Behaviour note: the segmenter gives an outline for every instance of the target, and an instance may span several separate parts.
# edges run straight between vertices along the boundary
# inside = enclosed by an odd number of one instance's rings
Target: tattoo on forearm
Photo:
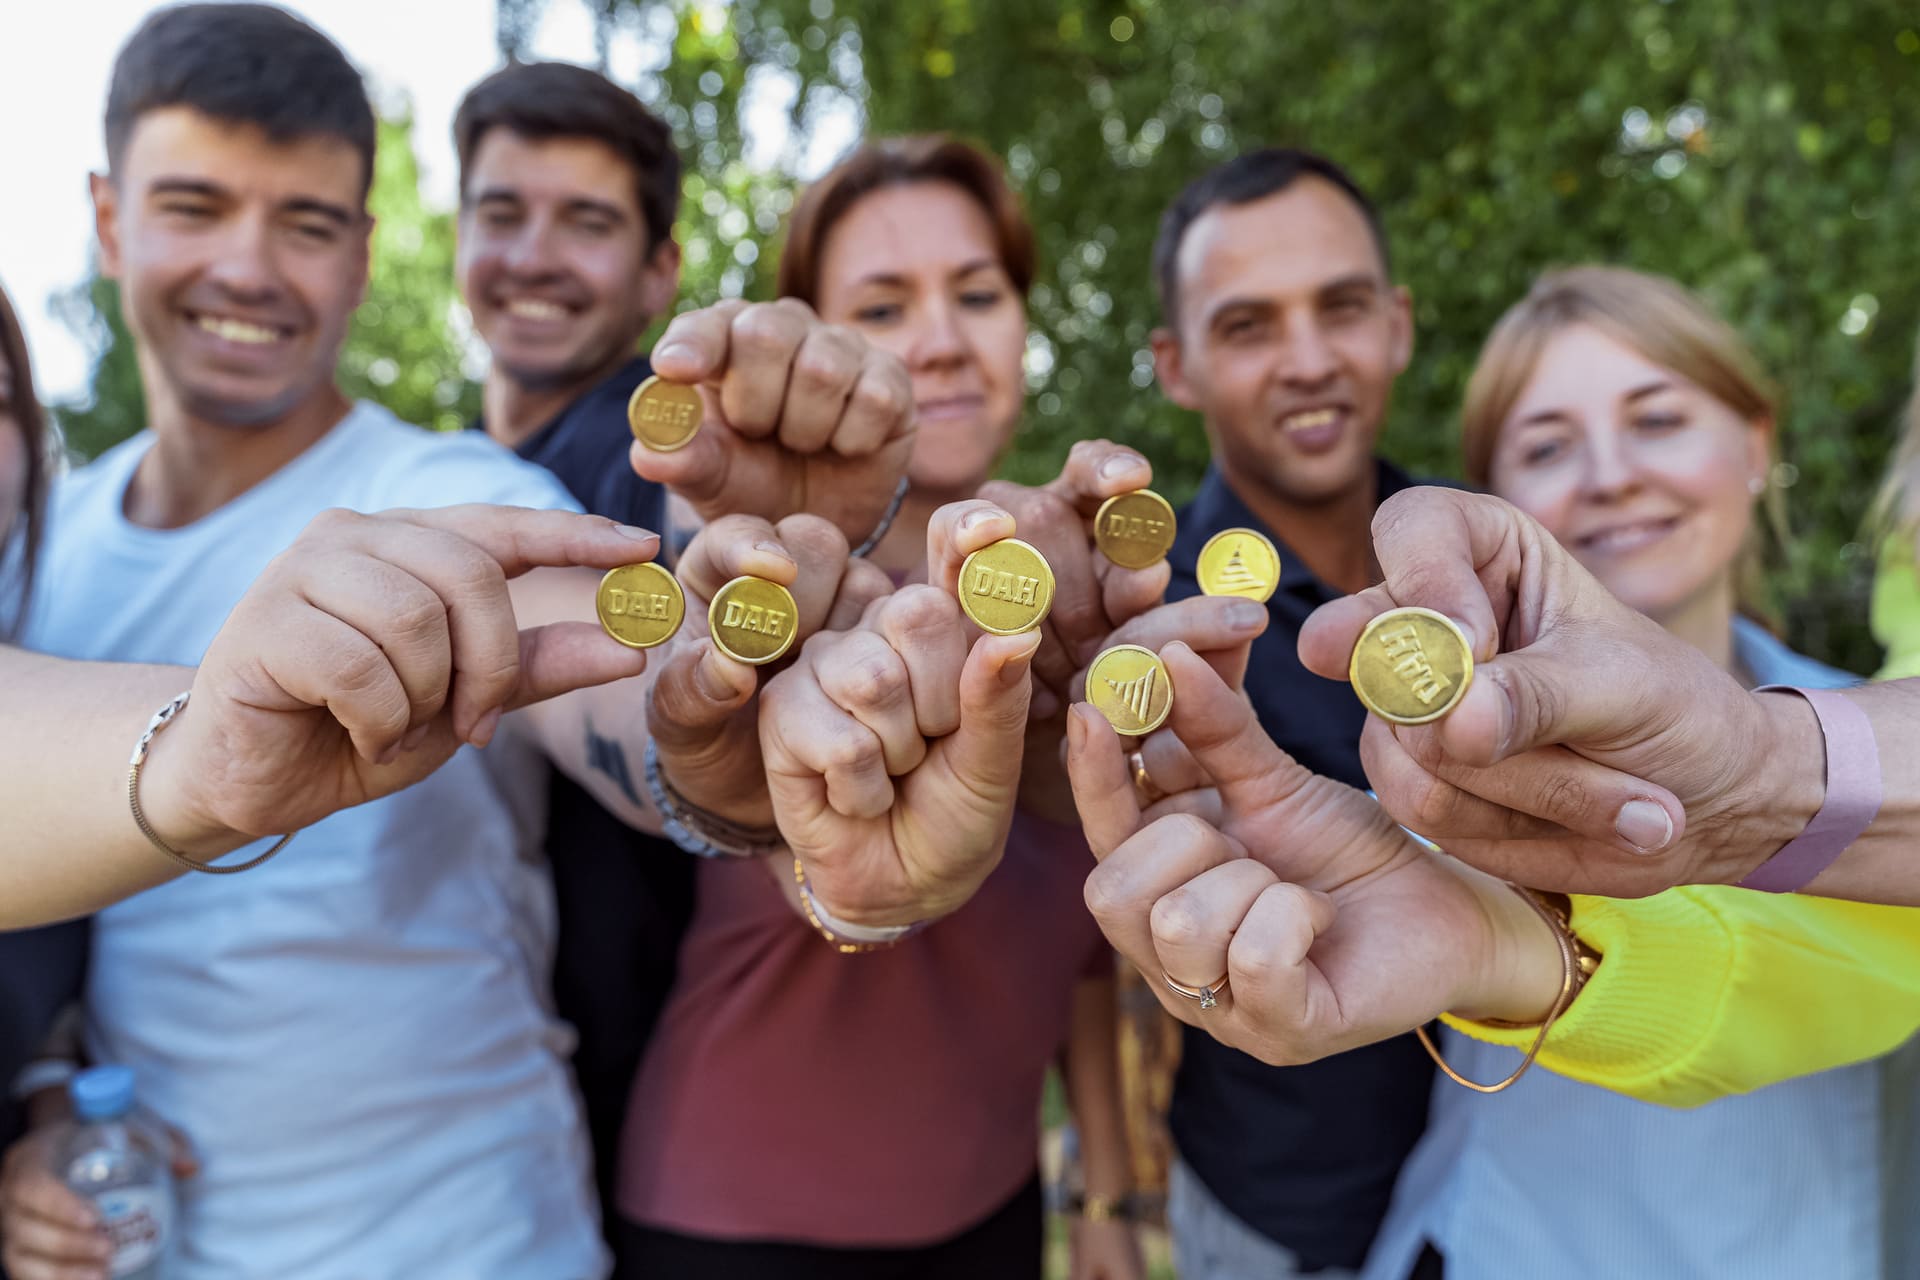
[[[606,776],[617,785],[625,798],[638,808],[646,807],[634,784],[623,747],[616,740],[596,734],[590,717],[586,723],[587,767]]]

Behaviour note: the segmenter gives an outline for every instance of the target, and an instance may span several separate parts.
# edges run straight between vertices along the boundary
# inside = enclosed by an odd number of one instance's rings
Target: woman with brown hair
[[[1116,1215],[1129,1187],[1116,1081],[1113,961],[1081,899],[1091,859],[1077,829],[1018,813],[1001,862],[966,906],[882,952],[842,955],[813,929],[755,860],[712,859],[700,865],[696,912],[680,956],[679,978],[634,1085],[616,1206],[622,1263],[634,1276],[963,1278],[1040,1276],[1042,1210],[1036,1169],[1042,1079],[1057,1057],[1081,1139],[1088,1204],[1073,1233],[1076,1280],[1133,1280],[1143,1269],[1129,1225]],[[995,160],[952,138],[880,139],[860,147],[799,198],[779,270],[780,291],[904,359],[911,375],[919,425],[898,518],[870,556],[898,582],[924,575],[929,520],[941,505],[975,496],[1010,441],[1023,413],[1027,294],[1035,268],[1033,235]]]

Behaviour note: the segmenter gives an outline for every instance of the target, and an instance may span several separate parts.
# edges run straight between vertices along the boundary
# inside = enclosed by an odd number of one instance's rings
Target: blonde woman
[[[1521,1275],[1873,1279],[1883,1273],[1886,1189],[1886,1064],[1868,1061],[1677,1113],[1538,1071],[1494,1099],[1439,1081],[1429,1131],[1404,1172],[1368,1274],[1402,1280],[1426,1241],[1443,1255],[1447,1280],[1482,1280]],[[1853,679],[1793,652],[1742,611],[1742,589],[1773,457],[1777,395],[1735,333],[1674,282],[1619,268],[1585,267],[1548,274],[1499,321],[1469,384],[1462,422],[1467,475],[1543,523],[1610,591],[1704,653],[1746,685],[1839,686]],[[1511,1051],[1447,1033],[1446,1056],[1470,1078],[1497,1079],[1511,1068]],[[1748,891],[1723,887],[1689,892],[1730,898]]]

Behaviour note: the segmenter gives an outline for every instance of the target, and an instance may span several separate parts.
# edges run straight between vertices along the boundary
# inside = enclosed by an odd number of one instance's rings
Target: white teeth
[[[202,330],[226,340],[246,344],[261,345],[278,341],[281,336],[276,330],[234,319],[202,315],[196,318],[196,323]]]
[[[1337,418],[1337,411],[1333,409],[1322,409],[1293,415],[1282,421],[1283,430],[1292,431],[1308,430],[1331,424]]]
[[[510,314],[525,318],[540,320],[558,319],[565,315],[565,308],[553,303],[535,299],[515,299],[507,304],[507,309]]]

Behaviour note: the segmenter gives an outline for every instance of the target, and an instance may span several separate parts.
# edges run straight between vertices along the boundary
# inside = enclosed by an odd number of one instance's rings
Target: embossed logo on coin
[[[1165,666],[1153,651],[1137,645],[1116,645],[1098,654],[1089,668],[1086,683],[1086,699],[1123,735],[1142,736],[1160,727],[1170,714],[1173,698],[1172,687]]]
[[[603,577],[596,594],[596,611],[604,629],[614,639],[633,648],[650,648],[665,642],[676,633],[684,618],[685,602],[681,587],[669,572],[650,562],[614,568]]]
[[[634,436],[647,447],[656,451],[669,452],[682,448],[698,433],[704,408],[698,390],[692,386],[664,381],[656,375],[643,381],[630,398],[628,408],[629,423]]]
[[[1112,496],[1102,503],[1095,516],[1095,544],[1107,559],[1125,568],[1146,568],[1162,560],[1173,545],[1176,529],[1175,513],[1164,498],[1150,490],[1143,489]]]
[[[984,630],[996,634],[1017,634],[1038,626],[1050,608],[1054,587],[1053,571],[1039,551],[1019,539],[1006,538],[974,551],[962,564],[958,582],[959,603],[971,619]]]
[[[791,593],[775,582],[744,575],[725,584],[710,602],[708,618],[710,635],[722,652],[746,664],[758,665],[774,661],[785,654],[794,641],[797,609]]]
[[[1464,633],[1446,616],[1425,608],[1407,607],[1386,612],[1370,622],[1357,641],[1348,673],[1357,695],[1372,712],[1391,722],[1408,725],[1425,723],[1441,718],[1457,706],[1471,682],[1473,665],[1470,647]]]
[[[1251,529],[1235,528],[1216,533],[1202,548],[1197,559],[1196,574],[1203,593],[1216,596],[1232,595],[1263,602],[1270,598],[1277,587],[1280,575],[1280,560],[1277,550],[1267,538]]]

